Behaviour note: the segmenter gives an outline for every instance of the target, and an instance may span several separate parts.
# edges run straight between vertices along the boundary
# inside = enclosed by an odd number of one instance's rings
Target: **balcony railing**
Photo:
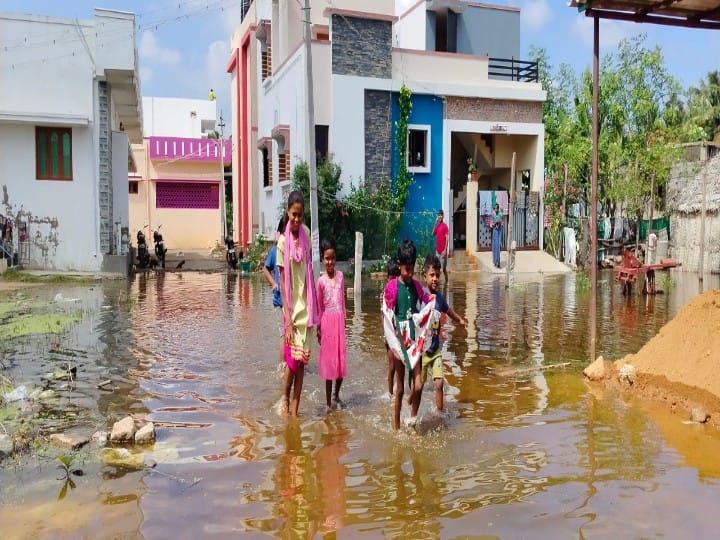
[[[495,79],[508,80],[522,82],[538,82],[538,63],[535,61],[529,61],[519,60],[512,58],[510,59],[490,57],[488,67],[488,78]]]
[[[170,160],[178,160],[206,162],[219,162],[221,150],[218,139],[192,138],[164,137],[149,137],[148,142],[151,159]],[[227,139],[222,142],[224,147],[223,152],[224,163],[229,163],[232,159],[232,141]]]

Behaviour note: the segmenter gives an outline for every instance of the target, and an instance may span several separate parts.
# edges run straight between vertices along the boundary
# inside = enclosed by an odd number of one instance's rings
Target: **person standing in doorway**
[[[433,229],[432,234],[435,238],[436,255],[441,260],[445,283],[448,279],[447,272],[447,262],[449,245],[448,240],[449,230],[448,226],[444,221],[444,211],[440,208]]]
[[[496,203],[493,210],[492,233],[492,250],[493,264],[496,268],[500,268],[500,254],[502,239],[502,214],[500,210],[499,204]]]

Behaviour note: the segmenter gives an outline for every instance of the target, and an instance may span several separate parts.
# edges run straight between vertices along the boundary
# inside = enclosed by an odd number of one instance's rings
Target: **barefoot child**
[[[386,339],[385,344],[388,363],[388,376],[387,380],[388,384],[388,394],[391,398],[395,396],[393,391],[395,372],[395,356],[390,349]],[[397,257],[391,257],[387,263],[387,278],[388,282],[400,275],[400,271],[398,263]]]
[[[331,393],[334,407],[340,407],[339,391],[346,372],[345,306],[345,294],[344,277],[341,271],[335,269],[336,256],[335,249],[335,241],[331,238],[326,238],[320,243],[321,259],[325,267],[325,273],[320,276],[317,286],[317,294],[319,322],[317,328],[317,335],[320,346],[318,361],[319,376],[326,380],[326,401],[329,409],[331,406]],[[335,383],[335,389],[332,393],[333,379]]]
[[[304,198],[300,191],[294,190],[288,196],[287,211],[288,221],[283,235],[278,239],[277,254],[285,327],[285,359],[288,368],[285,373],[284,407],[292,416],[297,417],[304,376],[304,369],[310,358],[310,342],[309,338],[310,328],[314,327],[317,321],[316,302],[312,264],[309,229],[302,224],[304,211]],[[290,397],[292,389],[292,407],[290,410]]]
[[[413,410],[416,415],[420,404],[423,386],[427,377],[427,373],[430,369],[434,383],[436,407],[438,411],[443,411],[444,406],[443,399],[443,382],[442,349],[441,335],[442,327],[446,314],[456,323],[466,329],[468,323],[450,307],[444,297],[438,290],[441,268],[441,260],[435,255],[431,255],[426,258],[424,265],[424,278],[430,294],[435,296],[435,309],[443,315],[432,324],[432,332],[430,345],[422,356],[420,379],[416,378],[410,392],[409,401],[413,402]]]
[[[411,240],[404,240],[398,248],[398,260],[400,271],[400,276],[389,281],[385,289],[384,300],[386,308],[394,312],[394,321],[399,340],[402,344],[402,360],[394,354],[394,363],[396,380],[395,389],[394,425],[396,431],[400,426],[400,415],[404,390],[405,368],[412,369],[407,349],[416,343],[415,325],[412,319],[413,314],[418,313],[420,302],[429,301],[429,297],[423,290],[419,282],[413,278],[417,253],[414,244]],[[415,419],[414,413],[409,423],[413,423]],[[418,368],[418,381],[419,383],[420,372]]]

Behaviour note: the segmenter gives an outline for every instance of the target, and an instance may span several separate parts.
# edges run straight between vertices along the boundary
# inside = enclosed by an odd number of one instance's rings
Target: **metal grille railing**
[[[492,78],[516,81],[521,82],[538,82],[538,63],[535,61],[528,61],[511,58],[510,59],[502,58],[490,57],[488,67],[488,76]]]

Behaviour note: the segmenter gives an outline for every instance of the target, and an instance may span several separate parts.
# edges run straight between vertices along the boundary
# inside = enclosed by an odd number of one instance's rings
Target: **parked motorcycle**
[[[162,235],[159,231],[160,227],[159,225],[158,229],[153,232],[153,236],[155,253],[158,262],[162,269],[166,268],[165,267],[165,261],[167,250],[165,247],[164,242]]]
[[[137,235],[137,268],[144,269],[149,267],[150,263],[150,256],[144,233],[142,230],[138,230]]]
[[[227,247],[226,256],[226,260],[231,269],[237,269],[238,263],[238,256],[235,248],[235,244],[233,238],[229,233],[225,239],[226,249]]]

